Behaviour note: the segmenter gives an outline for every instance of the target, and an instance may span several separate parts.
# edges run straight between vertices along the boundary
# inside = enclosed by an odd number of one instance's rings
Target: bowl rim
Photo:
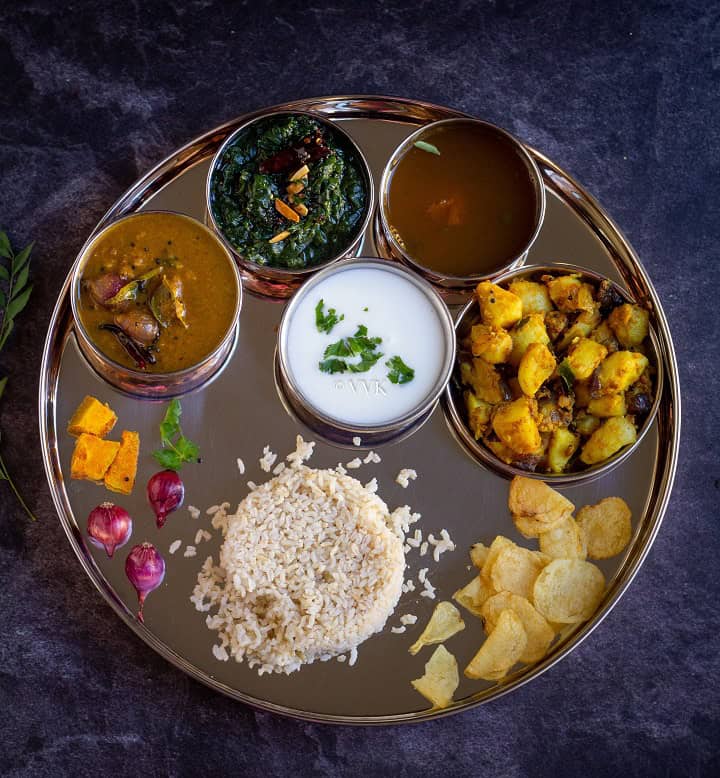
[[[199,220],[187,214],[167,209],[148,209],[134,212],[120,216],[105,224],[90,235],[78,254],[71,272],[70,295],[71,308],[74,325],[83,345],[91,350],[93,357],[108,367],[118,371],[130,381],[140,384],[157,381],[176,382],[194,374],[197,370],[218,355],[229,340],[233,338],[238,323],[243,301],[243,290],[239,272],[236,264],[226,247],[213,231]],[[92,251],[103,237],[120,223],[131,220],[161,214],[181,218],[202,229],[214,244],[218,246],[232,268],[232,273],[236,288],[236,302],[234,312],[229,325],[215,347],[198,361],[181,370],[168,372],[142,371],[127,366],[115,361],[99,348],[86,329],[79,313],[79,296],[83,270]]]
[[[651,322],[648,337],[652,347],[652,364],[656,371],[654,386],[654,399],[650,410],[637,434],[637,438],[632,444],[621,449],[609,458],[584,470],[570,473],[549,473],[530,471],[503,462],[471,434],[456,398],[457,391],[450,380],[443,396],[443,407],[448,425],[456,439],[463,446],[470,457],[506,478],[521,476],[566,485],[592,481],[613,470],[635,451],[646,435],[656,417],[662,399],[664,383],[664,368],[659,340]],[[557,261],[528,265],[508,271],[496,277],[492,283],[502,285],[516,278],[535,274],[539,272],[557,272],[578,273],[596,282],[608,281],[627,303],[639,304],[630,292],[608,277],[593,270],[570,263]],[[475,296],[458,312],[455,322],[456,335],[478,304]]]
[[[451,378],[454,367],[457,348],[455,329],[452,316],[447,306],[433,286],[407,268],[384,259],[375,257],[353,257],[319,272],[306,282],[293,296],[284,309],[278,329],[277,342],[277,358],[281,376],[286,385],[286,390],[292,393],[290,399],[299,404],[313,417],[323,424],[342,433],[354,434],[358,436],[389,433],[411,424],[437,402],[445,390]],[[436,312],[445,336],[445,354],[438,377],[431,391],[413,408],[402,416],[387,422],[371,425],[364,425],[344,422],[326,414],[309,400],[298,387],[289,365],[287,344],[289,324],[301,300],[315,287],[331,275],[359,268],[373,268],[394,274],[408,281],[425,294]]]
[[[226,138],[212,157],[206,177],[205,186],[205,204],[206,218],[211,229],[238,263],[248,272],[274,280],[293,280],[302,281],[303,277],[323,269],[342,259],[355,249],[366,231],[375,209],[375,187],[372,171],[364,153],[358,144],[345,129],[328,117],[309,110],[295,110],[279,107],[253,116],[239,126]],[[244,258],[226,236],[218,224],[213,213],[211,196],[212,178],[221,159],[228,148],[234,144],[238,137],[252,125],[258,122],[283,115],[297,115],[309,117],[338,134],[353,151],[363,174],[366,191],[365,211],[361,220],[356,227],[351,238],[340,252],[323,262],[301,268],[288,268],[270,265],[263,265]]]
[[[544,182],[539,167],[526,147],[520,140],[507,130],[491,122],[475,117],[467,116],[442,119],[422,125],[397,145],[384,166],[379,185],[377,209],[381,231],[393,251],[407,264],[424,277],[449,286],[456,285],[468,286],[497,276],[522,265],[529,251],[537,240],[544,222],[547,201]],[[535,226],[530,237],[521,251],[505,263],[485,273],[465,275],[456,275],[439,272],[422,264],[398,243],[391,228],[388,211],[388,201],[392,175],[397,164],[419,137],[432,129],[457,124],[471,124],[491,131],[503,137],[510,142],[523,159],[532,180],[537,200]]]

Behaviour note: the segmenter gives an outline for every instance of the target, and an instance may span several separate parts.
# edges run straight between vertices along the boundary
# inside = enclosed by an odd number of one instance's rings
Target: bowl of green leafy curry
[[[351,253],[358,247],[371,216],[374,196],[371,173],[362,153],[350,136],[330,121],[306,112],[271,112],[248,121],[227,138],[213,159],[207,179],[207,217],[209,223],[232,251],[246,277],[265,279],[276,292],[288,288],[288,293],[309,274]]]

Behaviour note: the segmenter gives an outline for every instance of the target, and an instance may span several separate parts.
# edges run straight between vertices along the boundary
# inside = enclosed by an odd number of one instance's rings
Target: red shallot
[[[149,481],[147,487],[147,496],[155,514],[157,527],[162,528],[168,515],[181,506],[184,498],[184,485],[176,471],[168,469],[155,474]]]
[[[146,596],[162,584],[165,574],[165,561],[153,544],[146,542],[133,547],[126,560],[125,571],[128,578],[138,594],[139,609],[137,617],[140,622],[144,623],[143,609]]]
[[[130,538],[132,531],[132,519],[124,509],[110,502],[104,502],[92,510],[88,516],[87,525],[87,532],[93,544],[106,550],[108,557],[112,557],[115,549],[123,546]]]

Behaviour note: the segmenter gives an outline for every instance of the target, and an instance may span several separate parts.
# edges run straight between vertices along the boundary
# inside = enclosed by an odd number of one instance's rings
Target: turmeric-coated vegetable
[[[71,479],[84,479],[101,482],[121,446],[119,442],[103,440],[96,436],[83,432],[77,439],[71,462]]]
[[[117,416],[111,408],[94,397],[88,395],[81,402],[68,423],[67,430],[69,434],[77,437],[83,433],[87,433],[103,439],[113,428],[117,420]]]
[[[137,432],[123,431],[121,437],[121,444],[117,454],[104,477],[105,486],[112,491],[130,495],[134,487],[140,443],[140,437]]]

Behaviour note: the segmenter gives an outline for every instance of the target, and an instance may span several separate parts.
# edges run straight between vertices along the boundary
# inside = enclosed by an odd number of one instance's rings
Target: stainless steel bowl
[[[522,265],[525,261],[529,250],[539,234],[544,218],[546,203],[545,191],[540,172],[533,158],[522,143],[507,131],[483,120],[468,117],[446,119],[424,125],[406,138],[395,150],[385,166],[380,182],[379,193],[378,215],[375,227],[376,243],[383,256],[399,260],[412,268],[438,288],[445,298],[453,302],[464,301],[473,287],[483,280],[493,279],[500,274]],[[388,201],[393,171],[403,156],[430,129],[468,123],[498,134],[511,143],[525,164],[536,194],[536,205],[535,228],[529,240],[517,256],[509,257],[505,264],[494,269],[490,273],[461,276],[442,274],[423,265],[419,258],[411,256],[402,244],[390,222]]]
[[[399,265],[375,258],[356,258],[328,268],[318,273],[303,286],[288,304],[284,311],[279,328],[276,355],[276,382],[282,400],[287,409],[315,433],[327,440],[341,445],[352,446],[353,438],[360,437],[362,446],[376,445],[404,438],[416,431],[430,416],[450,378],[455,360],[456,343],[452,317],[446,305],[432,287],[415,274]],[[402,416],[387,423],[372,425],[343,423],[326,414],[303,395],[293,376],[288,357],[288,334],[290,322],[302,299],[318,284],[330,276],[358,268],[374,268],[401,277],[411,283],[425,295],[435,311],[443,329],[445,351],[437,380],[430,391],[417,406]]]
[[[80,350],[93,369],[105,380],[119,390],[131,395],[162,400],[181,395],[207,384],[216,377],[226,364],[236,345],[242,301],[242,287],[237,267],[226,247],[208,227],[192,217],[175,212],[154,210],[139,212],[113,220],[89,238],[81,250],[73,266],[70,294],[74,328]],[[169,373],[150,373],[126,367],[109,358],[93,341],[86,329],[79,314],[79,305],[82,277],[85,265],[97,244],[119,223],[132,220],[139,220],[158,213],[169,214],[188,221],[206,233],[209,239],[221,249],[233,271],[233,277],[236,289],[236,305],[231,324],[215,348],[198,363],[182,370]]]
[[[639,445],[651,426],[658,410],[663,392],[663,362],[659,342],[651,325],[648,338],[650,346],[649,360],[655,370],[653,405],[638,432],[636,442],[625,447],[608,459],[581,471],[560,474],[531,472],[502,461],[480,441],[476,440],[467,426],[463,390],[454,380],[449,383],[443,399],[443,406],[451,431],[472,458],[503,476],[511,478],[517,475],[540,479],[555,484],[573,484],[595,480],[616,467],[630,456]],[[627,291],[602,275],[571,264],[558,262],[549,264],[528,266],[506,272],[493,281],[503,286],[515,278],[526,278],[546,272],[577,273],[592,282],[608,281],[627,302],[637,302]],[[455,326],[457,340],[461,341],[468,333],[472,324],[476,322],[479,315],[477,302],[474,298],[459,312]]]
[[[317,114],[306,111],[291,111],[275,109],[256,116],[239,126],[222,144],[212,159],[206,181],[206,222],[216,233],[236,260],[245,288],[262,295],[279,298],[288,298],[311,275],[341,259],[352,256],[359,246],[373,213],[375,196],[373,177],[365,155],[349,134],[337,124]],[[226,237],[216,221],[212,209],[211,188],[213,176],[220,160],[231,145],[252,125],[270,118],[297,114],[307,116],[328,128],[352,150],[362,170],[366,191],[365,211],[353,234],[341,252],[323,262],[307,267],[294,269],[262,265],[245,259]]]

